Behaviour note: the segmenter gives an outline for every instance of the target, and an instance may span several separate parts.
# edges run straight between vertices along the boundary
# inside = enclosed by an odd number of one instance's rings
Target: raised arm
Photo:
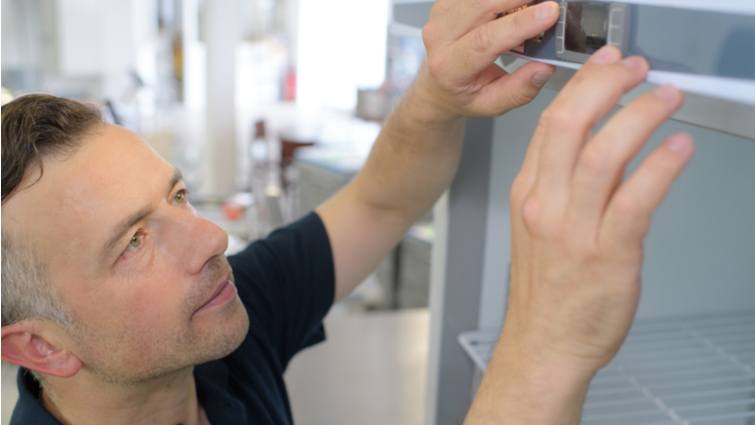
[[[500,18],[499,13],[525,4],[524,0],[466,2],[453,0],[440,0],[435,5],[423,33],[428,56],[415,81],[386,122],[365,166],[351,183],[317,209],[326,226],[334,254],[336,274],[336,299],[344,297],[373,270],[403,236],[409,227],[429,209],[449,185],[456,171],[461,151],[464,116],[495,116],[532,101],[554,70],[547,65],[531,63],[509,76],[493,62],[501,53],[515,47],[552,26],[558,18],[558,5],[552,1]]]

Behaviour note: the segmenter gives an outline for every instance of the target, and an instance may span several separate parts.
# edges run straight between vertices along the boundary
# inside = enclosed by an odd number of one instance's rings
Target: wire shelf
[[[582,425],[755,425],[755,311],[728,314],[666,319],[640,320],[635,323],[623,347],[614,360],[595,377],[589,390],[583,413]],[[462,333],[458,338],[461,346],[481,371],[485,370],[498,338],[498,331],[474,331]]]

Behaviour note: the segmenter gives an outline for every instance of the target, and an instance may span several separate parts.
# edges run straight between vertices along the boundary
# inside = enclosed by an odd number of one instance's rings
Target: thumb
[[[556,70],[553,66],[536,62],[529,62],[508,76],[501,78],[484,88],[475,99],[473,109],[481,114],[489,116],[498,116],[512,109],[528,104],[536,97]]]

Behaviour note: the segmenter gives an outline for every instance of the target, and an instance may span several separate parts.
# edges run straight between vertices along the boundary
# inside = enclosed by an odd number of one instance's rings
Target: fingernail
[[[534,74],[531,78],[531,83],[538,88],[542,88],[549,80],[552,77],[553,73],[552,71],[541,71]]]
[[[691,139],[688,135],[684,134],[680,134],[672,137],[666,144],[667,148],[672,151],[681,154],[687,154],[691,152],[693,147],[693,143]]]
[[[654,94],[659,98],[669,103],[676,103],[680,96],[680,91],[673,86],[668,85],[664,85],[659,87],[654,90]]]
[[[547,2],[540,5],[536,8],[535,15],[536,19],[540,21],[545,21],[550,19],[556,15],[558,11],[558,7],[555,3],[551,2]]]
[[[645,60],[641,58],[636,56],[632,56],[622,60],[622,64],[626,67],[633,70],[645,70]]]
[[[614,63],[619,60],[621,55],[619,50],[615,47],[610,45],[606,45],[593,54],[592,58],[589,60],[593,63],[598,64],[603,64]]]

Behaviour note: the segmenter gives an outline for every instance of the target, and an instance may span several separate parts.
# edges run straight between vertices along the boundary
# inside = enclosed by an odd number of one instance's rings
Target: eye
[[[148,235],[144,229],[140,229],[132,235],[128,242],[126,247],[118,258],[118,262],[124,261],[129,262],[143,255],[147,251]]]
[[[187,203],[188,201],[188,193],[187,189],[179,189],[174,196],[174,201],[180,204]]]
[[[144,244],[144,238],[145,236],[143,232],[139,231],[132,236],[128,243],[126,251],[131,252],[139,250]]]

